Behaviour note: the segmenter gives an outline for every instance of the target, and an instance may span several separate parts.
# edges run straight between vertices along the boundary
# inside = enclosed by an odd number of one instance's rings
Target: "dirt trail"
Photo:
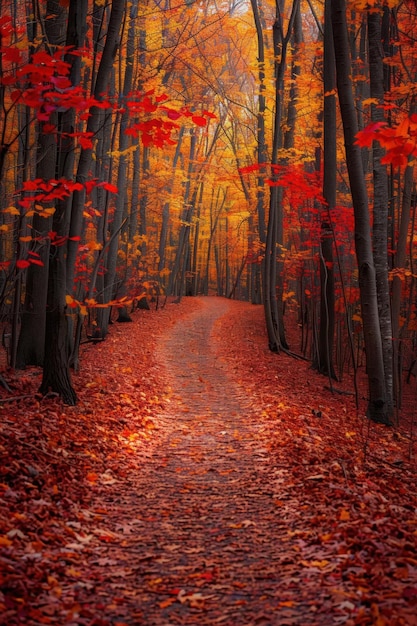
[[[122,561],[119,547],[104,546],[92,565],[95,593],[105,596],[112,587],[116,598],[111,609],[121,622],[131,625],[224,624],[240,626],[255,624],[304,625],[340,623],[325,615],[317,616],[317,587],[309,581],[309,588],[302,589],[302,580],[294,574],[294,551],[297,547],[287,518],[295,523],[300,514],[300,504],[288,493],[286,468],[271,467],[265,447],[259,417],[252,409],[243,389],[231,378],[226,366],[216,354],[215,323],[230,307],[226,300],[214,298],[201,299],[202,307],[168,331],[158,347],[159,360],[166,366],[168,380],[174,392],[172,404],[157,420],[163,423],[162,440],[144,467],[142,472],[117,498],[111,497],[107,504],[106,524],[124,535]],[[100,579],[104,567],[108,566],[110,578]],[[282,497],[287,499],[283,518]],[[133,515],[126,520],[126,511],[131,511]]]
[[[415,472],[407,456],[409,442],[402,434],[375,427],[371,432],[348,398],[345,404],[323,392],[323,378],[309,369],[309,364],[267,351],[262,309],[220,298],[196,298],[139,315],[131,325],[115,325],[106,343],[85,347],[83,373],[78,377],[79,407],[64,407],[58,398],[38,398],[38,370],[16,376],[15,390],[34,393],[27,402],[5,402],[0,433],[0,452],[5,456],[0,483],[0,626],[141,626],[210,625],[243,626],[417,626],[417,593]]]

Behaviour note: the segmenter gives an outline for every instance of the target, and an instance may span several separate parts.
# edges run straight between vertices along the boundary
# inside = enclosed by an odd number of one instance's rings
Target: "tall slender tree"
[[[358,123],[352,88],[352,73],[346,17],[346,0],[333,0],[331,13],[335,54],[338,97],[342,117],[347,165],[355,219],[355,247],[358,266],[362,319],[366,356],[366,367],[368,380],[369,396],[367,414],[371,420],[387,424],[391,423],[391,416],[386,387],[381,333],[379,318],[375,266],[374,266],[368,198],[363,169],[363,165],[360,147],[355,142],[358,131]]]
[[[31,251],[39,255],[40,264],[31,264],[27,270],[25,293],[25,299],[21,316],[21,325],[17,348],[16,360],[12,365],[22,368],[28,365],[42,366],[44,358],[45,330],[45,316],[46,310],[50,243],[48,234],[52,229],[52,216],[41,215],[37,211],[33,217],[32,227],[36,234],[36,238],[31,243]],[[58,115],[55,111],[47,122],[39,122],[37,132],[36,178],[47,180],[54,179],[56,174],[57,152],[57,144],[55,135],[44,131],[45,125],[56,126],[58,121]],[[47,51],[53,53],[58,47],[63,45],[69,38],[66,34],[67,11],[57,1],[47,0],[45,16],[39,16],[43,24],[44,40],[44,46]],[[50,203],[43,203],[46,210]]]
[[[117,194],[115,202],[115,208],[109,232],[109,243],[107,253],[107,261],[105,277],[104,302],[109,302],[115,297],[117,289],[116,279],[117,271],[117,264],[120,236],[123,224],[127,217],[126,209],[128,158],[126,154],[130,139],[126,132],[129,120],[127,101],[133,85],[134,58],[135,54],[135,22],[137,15],[137,0],[130,3],[129,16],[129,24],[126,48],[125,69],[123,87],[121,97],[121,104],[123,111],[120,118],[119,137],[119,159],[117,171]],[[101,338],[106,336],[110,319],[110,308],[107,308],[100,328]]]
[[[284,106],[284,79],[287,66],[288,53],[294,25],[299,8],[299,0],[293,0],[286,33],[284,27],[284,19],[280,0],[276,0],[276,13],[273,30],[275,81],[275,101],[271,163],[272,172],[269,201],[269,209],[264,268],[264,287],[263,292],[266,323],[270,350],[279,352],[283,348],[288,349],[284,330],[282,301],[283,289],[282,264],[281,257],[284,240],[283,225],[283,192],[282,187],[276,184],[277,180],[276,166],[280,163],[282,143],[282,125]]]
[[[382,162],[384,150],[378,142],[374,141],[372,147],[373,185],[373,254],[375,266],[378,303],[378,308],[382,344],[388,414],[392,414],[393,406],[393,353],[390,294],[388,275],[388,210],[389,206],[387,165]],[[388,11],[388,7],[383,7],[382,3],[378,3],[367,13],[370,85],[371,109],[372,122],[377,123],[384,122],[384,53],[382,39],[382,29],[383,11]]]
[[[336,205],[336,95],[336,74],[330,0],[326,0],[325,5],[323,82],[324,91],[323,112],[324,153],[323,178],[323,195],[326,205],[321,212],[320,257],[320,305],[319,338],[317,354],[314,365],[317,370],[335,379],[333,360],[334,332],[335,327],[334,310],[335,303],[334,282],[333,233],[331,218],[331,214]]]
[[[81,151],[77,169],[76,180],[80,185],[79,189],[73,193],[69,228],[67,232],[64,208],[55,211],[54,218],[54,230],[60,238],[67,238],[67,245],[54,245],[53,240],[51,246],[45,340],[45,355],[42,380],[40,392],[45,394],[51,391],[58,393],[68,405],[76,404],[76,394],[71,381],[69,366],[70,359],[66,296],[72,293],[79,240],[82,233],[86,184],[93,156],[93,147],[85,147]],[[101,100],[106,92],[109,78],[119,43],[119,35],[125,7],[125,0],[113,0],[106,39],[95,83],[94,94],[97,100]],[[91,109],[87,125],[87,132],[94,136],[99,129],[100,109],[96,106]]]

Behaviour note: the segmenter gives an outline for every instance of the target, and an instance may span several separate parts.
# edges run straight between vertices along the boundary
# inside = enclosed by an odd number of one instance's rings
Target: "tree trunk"
[[[159,254],[158,271],[160,272],[166,267],[166,245],[168,233],[170,213],[170,201],[168,200],[163,204],[161,230],[159,240]],[[182,126],[179,131],[175,152],[172,163],[172,171],[175,172],[177,167],[181,152],[181,148],[184,134],[184,127]],[[172,180],[168,185],[166,193],[168,197],[171,195],[174,181]]]
[[[106,94],[113,67],[115,57],[119,44],[120,29],[125,9],[125,0],[113,0],[108,26],[105,44],[95,82],[94,93],[96,100],[102,100]],[[77,238],[81,236],[83,227],[83,215],[86,193],[84,189],[74,192],[71,210],[71,218],[67,256],[67,293],[72,293],[76,261],[79,243]],[[81,150],[80,157],[77,169],[76,180],[84,186],[89,177],[89,172],[93,159],[93,148],[86,148]],[[93,107],[90,112],[86,132],[95,136],[98,130],[101,117],[101,108]]]
[[[45,343],[43,371],[43,377],[40,389],[41,393],[45,394],[51,391],[61,396],[65,402],[71,405],[76,404],[76,395],[72,385],[69,367],[70,352],[69,345],[68,321],[66,307],[66,270],[65,249],[64,245],[56,246],[52,242],[50,246],[47,302],[45,324]],[[83,1],[71,0],[68,15],[66,42],[68,46],[83,47],[86,30],[87,2]],[[57,165],[58,175],[67,178],[71,178],[73,174],[74,150],[74,139],[65,137],[61,141],[58,152]],[[58,238],[64,238],[68,235],[69,211],[69,204],[65,200],[56,202],[56,210],[53,217],[52,230],[56,232]],[[70,109],[62,115],[59,126],[61,131],[68,133],[74,131],[74,111]],[[80,59],[71,55],[68,60],[71,64],[70,79],[73,86],[80,83]]]
[[[183,283],[183,278],[185,271],[185,261],[187,248],[187,244],[189,240],[190,225],[196,198],[196,191],[190,197],[191,191],[191,179],[194,169],[194,163],[196,148],[196,143],[197,139],[195,131],[191,131],[189,159],[187,175],[187,179],[185,183],[183,199],[184,206],[181,217],[181,225],[176,253],[173,268],[170,277],[168,292],[169,295],[176,295],[181,297],[182,293],[181,290]]]
[[[382,344],[388,412],[391,416],[393,409],[393,355],[390,292],[388,277],[388,209],[389,203],[387,166],[380,162],[386,152],[379,142],[374,141],[372,148],[374,198],[373,219],[373,254],[375,266],[379,317]],[[369,54],[370,84],[370,97],[378,103],[371,105],[372,122],[384,122],[384,107],[384,53],[382,45],[382,20],[381,7],[374,6],[372,10],[368,10],[368,32]]]
[[[267,163],[267,155],[265,135],[265,120],[266,102],[265,93],[266,89],[265,82],[265,54],[264,50],[265,46],[260,13],[258,4],[258,0],[251,0],[251,4],[257,36],[258,70],[259,93],[258,100],[257,125],[257,159],[260,169],[257,184],[257,208],[259,239],[263,245],[266,241],[266,232],[265,209],[264,205],[265,199],[264,179],[265,171],[262,171],[262,164]]]
[[[45,314],[46,310],[49,264],[49,253],[50,245],[47,239],[47,233],[52,230],[52,219],[33,215],[33,229],[41,237],[45,237],[45,242],[41,247],[32,246],[32,250],[39,254],[39,260],[43,262],[43,266],[31,264],[27,271],[24,305],[21,316],[21,326],[17,348],[16,368],[24,368],[29,365],[42,367],[44,362],[45,334]],[[46,179],[54,178],[55,171],[53,159],[51,161],[54,171],[51,176],[47,176]],[[42,177],[37,169],[37,177]],[[47,137],[53,139],[50,133]]]
[[[66,315],[66,295],[72,293],[79,238],[82,234],[85,191],[78,191],[73,193],[69,239],[66,246],[58,246],[51,245],[50,266],[48,285],[48,298],[46,320],[45,347],[45,357],[42,383],[39,391],[44,394],[50,391],[58,393],[67,404],[76,404],[76,395],[71,383],[69,368],[70,351],[69,346],[68,323]],[[125,0],[113,0],[106,40],[95,85],[95,94],[97,99],[101,99],[106,90],[108,80],[117,48],[120,26],[124,12]],[[92,160],[92,149],[83,149],[81,153],[78,165],[76,181],[83,184],[87,181]],[[53,227],[59,237],[67,236],[64,204],[54,214]],[[94,134],[98,131],[99,110],[93,109],[87,124],[87,131]],[[80,17],[80,2],[73,0],[69,7],[75,17]],[[74,28],[69,19],[69,29]],[[78,23],[78,28],[82,29],[83,25]]]
[[[39,245],[36,241],[32,242],[31,247],[32,252],[39,254],[39,259],[44,265],[32,264],[28,267],[25,294],[25,299],[21,319],[21,326],[17,349],[15,366],[22,369],[28,365],[42,366],[44,359],[45,335],[45,321],[49,264],[49,247],[48,234],[52,229],[52,217],[47,218],[34,213],[32,227],[38,238],[44,239],[45,243]],[[47,181],[56,177],[57,147],[55,135],[43,133],[43,123],[40,123],[38,129],[37,159],[36,164],[36,177]],[[56,1],[48,0],[44,22],[44,27],[48,43],[53,48],[63,44],[65,40],[65,30],[66,10]],[[57,114],[53,113],[47,124],[57,125]],[[44,208],[51,206],[49,201]]]
[[[46,317],[45,353],[42,382],[39,391],[43,396],[51,392],[58,394],[67,405],[75,405],[77,398],[71,380],[69,366],[68,333],[68,324],[65,301],[65,283],[62,279],[65,274],[65,265],[64,246],[51,246],[52,250],[49,266],[48,297]]]
[[[408,234],[411,216],[413,183],[414,177],[414,166],[410,163],[406,168],[403,176],[402,189],[401,211],[399,229],[395,255],[394,260],[394,270],[404,271],[407,265],[407,248]],[[400,322],[401,314],[401,307],[402,303],[401,298],[403,287],[403,281],[400,273],[393,276],[392,289],[392,324],[393,346],[393,362],[394,366],[393,370],[395,398],[398,406],[400,402],[401,374],[400,343],[402,339],[402,330]],[[411,108],[411,112],[416,111],[415,105]]]
[[[336,151],[336,98],[334,93],[336,86],[336,74],[331,16],[331,0],[325,0],[324,52],[324,102],[323,107],[324,131],[324,163],[323,194],[327,206],[322,208],[321,219],[320,250],[320,309],[318,355],[312,366],[320,372],[332,378],[336,378],[333,362],[334,328],[335,328],[334,309],[335,304],[333,254],[333,232],[331,220],[331,212],[336,206],[336,172],[337,168]]]
[[[336,65],[338,95],[343,125],[346,156],[355,220],[355,247],[358,266],[360,295],[369,393],[367,416],[374,421],[389,424],[391,420],[385,384],[382,344],[379,320],[375,269],[373,260],[370,219],[367,192],[364,175],[360,148],[355,143],[358,126],[351,77],[352,73],[347,29],[345,0],[332,0],[332,20]]]
[[[110,241],[107,254],[107,269],[105,277],[104,303],[110,302],[116,294],[116,287],[117,281],[116,274],[120,235],[126,210],[125,201],[127,193],[127,168],[128,164],[127,157],[124,153],[129,146],[130,140],[126,132],[129,114],[126,106],[121,116],[119,132],[119,145],[118,149],[120,153],[117,176],[117,184],[118,192],[115,201],[115,208],[110,230]],[[133,77],[135,24],[137,13],[137,0],[130,4],[130,17],[125,70],[122,99],[122,108],[132,88]],[[110,309],[105,309],[106,314],[101,325],[101,333],[102,339],[107,335],[110,318]]]
[[[220,188],[217,189],[216,199],[214,202],[214,189],[213,187],[210,208],[210,230],[207,248],[207,255],[205,263],[205,269],[202,290],[203,295],[209,295],[209,273],[211,262],[213,243],[216,231],[222,211],[223,211],[227,196],[227,189],[223,194],[223,198],[220,203]]]
[[[273,128],[273,140],[271,160],[272,174],[272,184],[270,188],[269,217],[268,221],[263,278],[263,284],[264,310],[270,350],[279,352],[282,348],[287,349],[283,320],[283,308],[282,304],[283,288],[282,268],[283,264],[281,259],[283,242],[283,223],[282,188],[274,184],[277,176],[274,166],[279,164],[279,151],[282,145],[282,133],[281,128],[284,103],[284,79],[286,68],[288,47],[299,7],[299,0],[293,0],[291,15],[285,36],[283,30],[283,19],[280,9],[280,1],[276,0],[276,17],[273,28],[274,53],[275,61],[275,110]]]

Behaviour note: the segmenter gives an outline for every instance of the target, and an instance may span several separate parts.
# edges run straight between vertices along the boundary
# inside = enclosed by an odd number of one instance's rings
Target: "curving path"
[[[157,419],[163,423],[163,441],[152,453],[141,475],[111,503],[115,515],[121,514],[116,529],[124,532],[123,551],[126,561],[120,560],[120,545],[112,558],[112,546],[103,548],[103,558],[97,558],[97,566],[111,566],[111,580],[102,580],[103,590],[113,586],[116,599],[111,610],[113,615],[120,613],[119,623],[130,625],[169,626],[178,624],[246,626],[264,624],[287,626],[341,623],[323,615],[317,616],[314,586],[305,587],[294,566],[297,556],[296,534],[288,520],[300,518],[300,506],[288,489],[286,468],[271,468],[264,444],[259,416],[216,352],[215,324],[231,305],[224,299],[202,298],[200,309],[168,330],[158,348],[158,356],[175,396],[168,409]],[[126,519],[125,510],[135,511],[131,519]],[[287,495],[285,514],[280,499]],[[117,592],[124,598],[117,609]],[[100,594],[100,583],[95,585],[95,593]]]

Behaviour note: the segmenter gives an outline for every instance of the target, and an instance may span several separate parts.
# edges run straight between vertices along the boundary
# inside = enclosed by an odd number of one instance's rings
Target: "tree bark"
[[[162,220],[159,241],[159,254],[158,271],[161,272],[166,267],[166,246],[168,234],[170,213],[170,201],[169,199],[164,202],[162,213]],[[172,163],[172,171],[175,172],[179,161],[184,133],[184,127],[182,126],[179,131],[176,147]],[[173,178],[168,184],[166,194],[168,198],[171,195],[174,183]]]
[[[282,132],[281,128],[284,103],[284,81],[287,59],[288,47],[299,7],[299,0],[293,0],[291,14],[285,36],[283,30],[283,20],[280,9],[280,1],[276,0],[276,17],[273,28],[274,55],[275,61],[275,109],[273,127],[273,141],[271,159],[272,174],[271,179],[269,209],[263,277],[264,289],[263,287],[264,308],[269,348],[273,351],[279,352],[282,348],[287,349],[283,320],[283,312],[282,301],[283,289],[282,270],[283,264],[281,260],[283,241],[283,225],[282,188],[273,184],[277,177],[274,167],[279,164],[279,151],[282,145]]]
[[[60,395],[67,404],[74,405],[76,401],[76,394],[72,385],[69,366],[70,352],[70,346],[66,305],[66,250],[64,245],[55,246],[53,240],[50,245],[48,284],[45,324],[45,343],[44,352],[43,375],[40,392],[46,394],[51,391]],[[86,29],[87,1],[71,0],[68,16],[66,42],[68,46],[81,47],[84,43]],[[67,178],[71,178],[73,174],[74,150],[74,139],[65,137],[62,141],[58,151],[57,166],[58,175]],[[56,202],[56,208],[53,218],[52,230],[56,232],[58,238],[66,238],[68,234],[69,212],[69,206],[66,200]],[[59,126],[60,130],[68,133],[73,131],[75,112],[71,109],[62,114]],[[72,56],[68,59],[71,64],[70,79],[73,86],[80,83],[80,58]]]
[[[257,159],[260,169],[257,184],[257,208],[259,239],[263,245],[266,241],[266,232],[265,209],[264,204],[265,200],[264,177],[265,173],[262,169],[262,165],[267,162],[267,154],[265,134],[265,122],[266,102],[265,93],[266,89],[265,82],[265,45],[258,0],[251,0],[251,4],[257,36],[258,70],[259,93],[258,100],[257,125]]]
[[[181,216],[181,225],[178,243],[172,271],[170,277],[168,291],[168,295],[176,295],[180,297],[185,294],[182,293],[183,279],[186,268],[187,245],[189,241],[190,227],[192,217],[196,198],[196,190],[191,194],[191,180],[194,169],[194,163],[197,139],[195,131],[192,129],[190,138],[189,157],[187,177],[184,187],[183,204],[184,204]]]
[[[328,206],[322,208],[321,219],[320,250],[320,311],[318,353],[313,366],[319,372],[336,379],[333,362],[333,352],[335,323],[334,314],[335,299],[334,288],[333,233],[331,218],[331,212],[336,206],[336,172],[337,168],[336,153],[336,99],[335,95],[336,81],[336,73],[331,15],[331,0],[325,1],[324,50],[324,94],[323,113],[324,139],[323,196]]]
[[[216,232],[220,217],[224,208],[227,196],[227,187],[223,194],[223,198],[220,203],[220,187],[217,191],[216,198],[214,201],[214,189],[212,190],[212,194],[210,206],[210,226],[207,250],[207,256],[205,262],[204,280],[203,281],[202,291],[203,295],[209,295],[209,271],[211,264],[211,256],[215,234]]]
[[[104,302],[109,302],[116,295],[117,279],[116,275],[119,244],[122,225],[126,213],[125,201],[127,193],[127,173],[128,161],[125,152],[129,145],[130,140],[126,132],[129,115],[125,102],[132,89],[134,60],[134,52],[135,22],[137,14],[137,0],[130,4],[130,19],[127,46],[126,62],[123,86],[122,103],[126,110],[121,114],[119,134],[119,149],[120,154],[117,173],[117,185],[118,191],[115,203],[115,208],[110,230],[110,241],[107,254],[107,270],[105,277]],[[110,308],[105,310],[101,326],[101,335],[103,339],[107,334],[110,317]]]
[[[12,364],[21,369],[29,365],[42,366],[44,361],[45,335],[45,314],[46,310],[49,264],[49,245],[48,234],[52,229],[52,217],[43,217],[35,213],[32,226],[39,239],[43,239],[45,243],[32,242],[31,250],[37,253],[43,265],[32,264],[28,267],[25,291],[25,298],[21,318],[21,327],[17,346],[16,363]],[[36,168],[36,177],[47,181],[56,177],[57,145],[55,135],[43,133],[43,123],[39,123]],[[58,1],[48,0],[44,22],[44,27],[47,39],[47,45],[53,49],[57,46],[62,45],[65,39],[65,22],[67,17],[66,10],[60,5]],[[48,123],[57,125],[57,114],[53,113]],[[45,208],[51,205],[47,203]]]
[[[370,219],[367,192],[364,175],[360,148],[355,142],[358,126],[351,78],[352,74],[346,18],[346,9],[345,0],[332,0],[332,21],[337,77],[337,87],[343,126],[347,165],[355,219],[355,247],[358,266],[360,295],[369,393],[367,415],[373,421],[389,424],[391,419],[386,391],[382,344],[379,320],[375,269],[373,258]]]
[[[120,32],[126,0],[113,0],[108,26],[105,44],[95,82],[94,93],[96,100],[102,100],[107,90],[116,53],[119,45]],[[71,218],[67,256],[67,292],[72,294],[76,260],[79,242],[76,238],[82,236],[83,222],[83,214],[86,194],[85,189],[74,192],[71,210]],[[93,148],[86,148],[81,150],[76,176],[76,181],[84,185],[88,179],[92,160]],[[101,117],[101,109],[93,107],[90,112],[86,132],[91,133],[94,137],[98,130]]]
[[[44,360],[45,336],[45,317],[47,298],[50,244],[48,238],[48,234],[52,229],[52,218],[42,217],[35,213],[32,225],[39,238],[44,238],[45,243],[39,246],[35,241],[30,248],[38,254],[43,266],[32,264],[28,267],[25,292],[25,299],[21,316],[21,326],[17,348],[16,368],[24,368],[29,365],[42,367]],[[54,136],[50,134],[43,135],[41,129],[39,140],[39,157],[36,176],[45,180],[53,179],[55,175],[56,142]]]
[[[67,405],[76,405],[77,397],[71,381],[69,366],[68,331],[68,322],[66,314],[65,297],[65,285],[62,281],[62,277],[65,273],[65,259],[63,246],[51,246],[54,253],[51,257],[49,267],[48,296],[46,318],[45,353],[42,382],[39,391],[43,396],[51,392],[58,394]]]
[[[85,190],[74,192],[72,199],[69,238],[66,246],[51,246],[45,341],[45,355],[42,384],[39,391],[45,395],[49,391],[58,393],[65,402],[72,405],[76,403],[76,395],[71,382],[69,370],[70,350],[66,304],[66,295],[72,293],[79,238],[82,234]],[[95,96],[99,101],[105,92],[118,44],[119,32],[124,12],[125,0],[113,0],[106,40],[95,84]],[[87,181],[92,160],[92,149],[81,150],[76,179],[83,184]],[[54,214],[53,226],[58,236],[65,238],[68,234],[66,225],[65,206],[60,206]],[[97,134],[99,119],[99,111],[94,108],[91,112],[86,131]],[[80,3],[76,0],[72,0],[70,6],[70,16],[72,10],[74,17],[80,19]],[[74,27],[69,19],[68,30]],[[82,29],[83,25],[78,22],[78,28]]]
[[[388,412],[392,415],[393,407],[393,353],[390,294],[388,275],[388,209],[389,203],[387,166],[380,162],[386,152],[379,142],[374,141],[372,150],[374,202],[373,213],[373,254],[375,266],[379,319],[381,334]],[[370,85],[370,97],[379,104],[371,104],[372,122],[384,122],[384,107],[384,53],[382,45],[382,7],[374,6],[368,13],[368,30]]]

